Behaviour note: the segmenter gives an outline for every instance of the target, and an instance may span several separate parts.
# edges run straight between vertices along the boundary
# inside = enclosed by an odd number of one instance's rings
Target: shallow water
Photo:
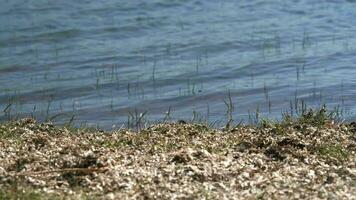
[[[206,120],[210,122],[226,122],[230,93],[233,106],[232,115],[235,122],[253,122],[257,112],[261,117],[276,118],[281,117],[281,112],[290,111],[297,101],[316,107],[326,103],[329,107],[339,105],[348,120],[356,119],[356,99],[355,56],[356,1],[340,1],[298,0],[292,1],[272,0],[214,1],[172,0],[92,1],[78,0],[74,1],[26,0],[3,0],[0,9],[0,98],[1,120],[22,116],[33,116],[43,119],[51,119],[59,123],[70,121],[76,124],[98,125],[107,128],[133,122],[143,115],[141,122],[183,119]]]

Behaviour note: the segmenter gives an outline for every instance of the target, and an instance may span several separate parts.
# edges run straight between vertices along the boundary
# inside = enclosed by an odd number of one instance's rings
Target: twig
[[[14,175],[17,176],[27,176],[36,175],[52,173],[57,173],[74,172],[81,172],[85,173],[100,172],[104,172],[108,170],[108,167],[104,167],[100,168],[67,168],[55,170],[36,171],[32,172],[28,172],[18,173]]]

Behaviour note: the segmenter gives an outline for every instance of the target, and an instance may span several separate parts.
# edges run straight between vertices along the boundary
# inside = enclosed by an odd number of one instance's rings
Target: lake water
[[[282,112],[290,111],[297,101],[315,107],[326,104],[330,107],[339,105],[348,120],[355,120],[356,102],[356,1],[308,0],[285,1],[281,0],[149,0],[114,0],[100,1],[78,0],[1,0],[0,15],[0,120],[17,117],[32,116],[43,120],[50,119],[58,123],[70,122],[108,128],[128,124],[180,119],[224,123],[229,116],[228,107],[232,104],[231,114],[236,122],[252,123],[258,112],[260,117],[279,118]]]

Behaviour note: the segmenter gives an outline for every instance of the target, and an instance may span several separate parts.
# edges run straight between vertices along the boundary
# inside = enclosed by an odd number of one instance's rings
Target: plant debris
[[[356,199],[356,142],[355,123],[339,124],[323,118],[322,123],[304,119],[308,117],[316,117],[307,115],[295,120],[289,119],[282,122],[264,122],[256,126],[240,126],[222,130],[213,129],[201,124],[177,123],[158,124],[138,132],[123,130],[108,132],[96,130],[58,127],[48,123],[38,123],[32,119],[24,119],[17,121],[0,124],[0,199],[88,199],[161,199],[323,199]]]

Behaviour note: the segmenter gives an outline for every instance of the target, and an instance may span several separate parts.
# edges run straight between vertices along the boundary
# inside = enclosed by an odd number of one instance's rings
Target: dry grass
[[[289,119],[276,123],[264,121],[258,126],[241,126],[226,130],[218,130],[196,124],[158,124],[137,133],[126,130],[109,133],[96,130],[57,127],[50,124],[41,124],[29,119],[0,124],[0,199],[177,199],[327,199],[356,199],[356,164],[355,160],[356,140],[356,124],[338,124],[316,114],[306,115],[296,119]]]

